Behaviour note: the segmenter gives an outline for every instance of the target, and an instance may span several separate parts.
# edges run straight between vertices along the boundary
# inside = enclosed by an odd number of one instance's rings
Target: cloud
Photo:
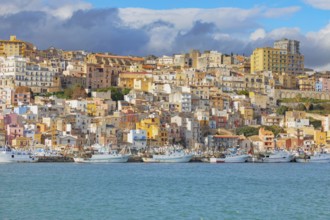
[[[88,3],[81,0],[72,0],[68,1],[62,0],[58,0],[54,1],[50,0],[27,0],[29,1],[23,0],[2,0],[0,10],[0,16],[12,15],[17,13],[24,12],[44,12],[53,16],[60,19],[65,19],[70,18],[75,11],[81,10],[92,9],[92,4]]]
[[[17,0],[3,0],[0,10],[0,31],[2,39],[6,39],[11,35],[15,35],[19,38],[35,44],[42,49],[52,46],[68,50],[85,50],[93,52],[108,52],[126,55],[147,55],[151,54],[160,55],[187,52],[191,49],[208,50],[217,50],[223,53],[238,53],[248,55],[257,47],[272,46],[274,41],[284,37],[301,40],[301,50],[305,55],[306,66],[312,67],[325,68],[330,65],[330,24],[318,31],[303,34],[299,28],[289,28],[285,27],[267,31],[261,24],[261,20],[287,17],[298,11],[299,7],[274,8],[256,7],[248,9],[234,8],[199,9],[185,9],[155,10],[139,8],[126,8],[118,9],[114,8],[102,9],[91,8],[91,5],[81,0],[63,0],[55,1],[33,0],[29,1]]]
[[[264,29],[260,28],[258,29],[256,29],[252,34],[251,32],[250,39],[250,40],[255,41],[259,39],[261,39],[265,38],[266,35],[266,31]]]
[[[298,6],[291,6],[293,7],[277,8],[272,8],[266,9],[264,13],[263,12],[264,17],[269,18],[277,18],[285,16],[290,16],[295,13],[299,11],[301,8]]]
[[[330,1],[328,0],[304,0],[305,3],[311,5],[313,7],[324,10],[330,10]]]

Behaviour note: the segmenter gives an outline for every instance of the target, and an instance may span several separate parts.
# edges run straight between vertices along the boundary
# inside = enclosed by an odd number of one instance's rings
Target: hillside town
[[[36,149],[55,150],[65,155],[94,145],[109,146],[113,149],[129,148],[137,152],[152,148],[160,148],[166,146],[178,146],[195,152],[222,151],[235,147],[248,151],[254,150],[260,152],[277,149],[310,151],[324,149],[330,147],[330,71],[319,72],[304,67],[304,56],[300,51],[300,42],[292,39],[279,39],[270,47],[255,48],[251,55],[226,54],[219,51],[201,51],[193,49],[181,54],[157,56],[151,55],[145,57],[116,55],[109,53],[88,52],[83,50],[75,51],[67,51],[52,47],[41,51],[32,43],[10,36],[9,40],[0,40],[0,146],[7,145],[14,149]]]

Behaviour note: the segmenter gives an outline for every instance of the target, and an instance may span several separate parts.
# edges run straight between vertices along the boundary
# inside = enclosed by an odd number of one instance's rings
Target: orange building
[[[264,130],[266,129],[262,127],[262,128],[259,129],[259,137],[263,143],[263,146],[265,150],[268,149],[273,149],[274,147],[274,133],[272,131]]]

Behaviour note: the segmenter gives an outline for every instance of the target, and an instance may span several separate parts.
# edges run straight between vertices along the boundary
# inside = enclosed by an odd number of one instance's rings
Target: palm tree
[[[312,102],[311,98],[309,98],[303,103],[306,109],[306,111],[309,111],[312,104]]]

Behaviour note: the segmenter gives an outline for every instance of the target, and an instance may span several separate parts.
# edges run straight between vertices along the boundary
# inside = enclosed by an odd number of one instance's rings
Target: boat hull
[[[185,163],[189,162],[192,158],[192,155],[178,156],[174,157],[168,156],[158,155],[156,155],[151,158],[142,158],[143,162],[150,163]]]
[[[227,157],[226,155],[225,162],[226,163],[242,163],[247,162],[247,161],[250,156],[248,155],[238,155],[236,156],[231,156]]]
[[[125,163],[128,161],[129,157],[129,155],[120,155],[116,156],[110,155],[92,155],[92,157],[90,158],[80,158],[78,157],[74,158],[74,162],[79,163]]]
[[[247,161],[250,156],[248,155],[237,155],[233,156],[227,156],[224,158],[210,158],[210,163],[242,163],[247,162]]]
[[[289,157],[281,158],[262,158],[262,162],[267,163],[287,163],[292,161],[293,157],[294,156],[287,156]]]
[[[38,158],[30,155],[26,155],[8,154],[3,153],[1,154],[0,155],[0,163],[30,163],[37,162],[38,160]]]
[[[313,158],[311,157],[309,161],[309,162],[314,163],[330,163],[330,158]]]
[[[330,163],[330,154],[328,153],[318,153],[312,156],[310,156],[310,162],[315,163]]]
[[[224,163],[225,162],[225,158],[210,158],[210,163]]]
[[[303,158],[297,158],[294,160],[298,163],[306,163],[310,162],[310,159],[306,158],[307,159]]]

